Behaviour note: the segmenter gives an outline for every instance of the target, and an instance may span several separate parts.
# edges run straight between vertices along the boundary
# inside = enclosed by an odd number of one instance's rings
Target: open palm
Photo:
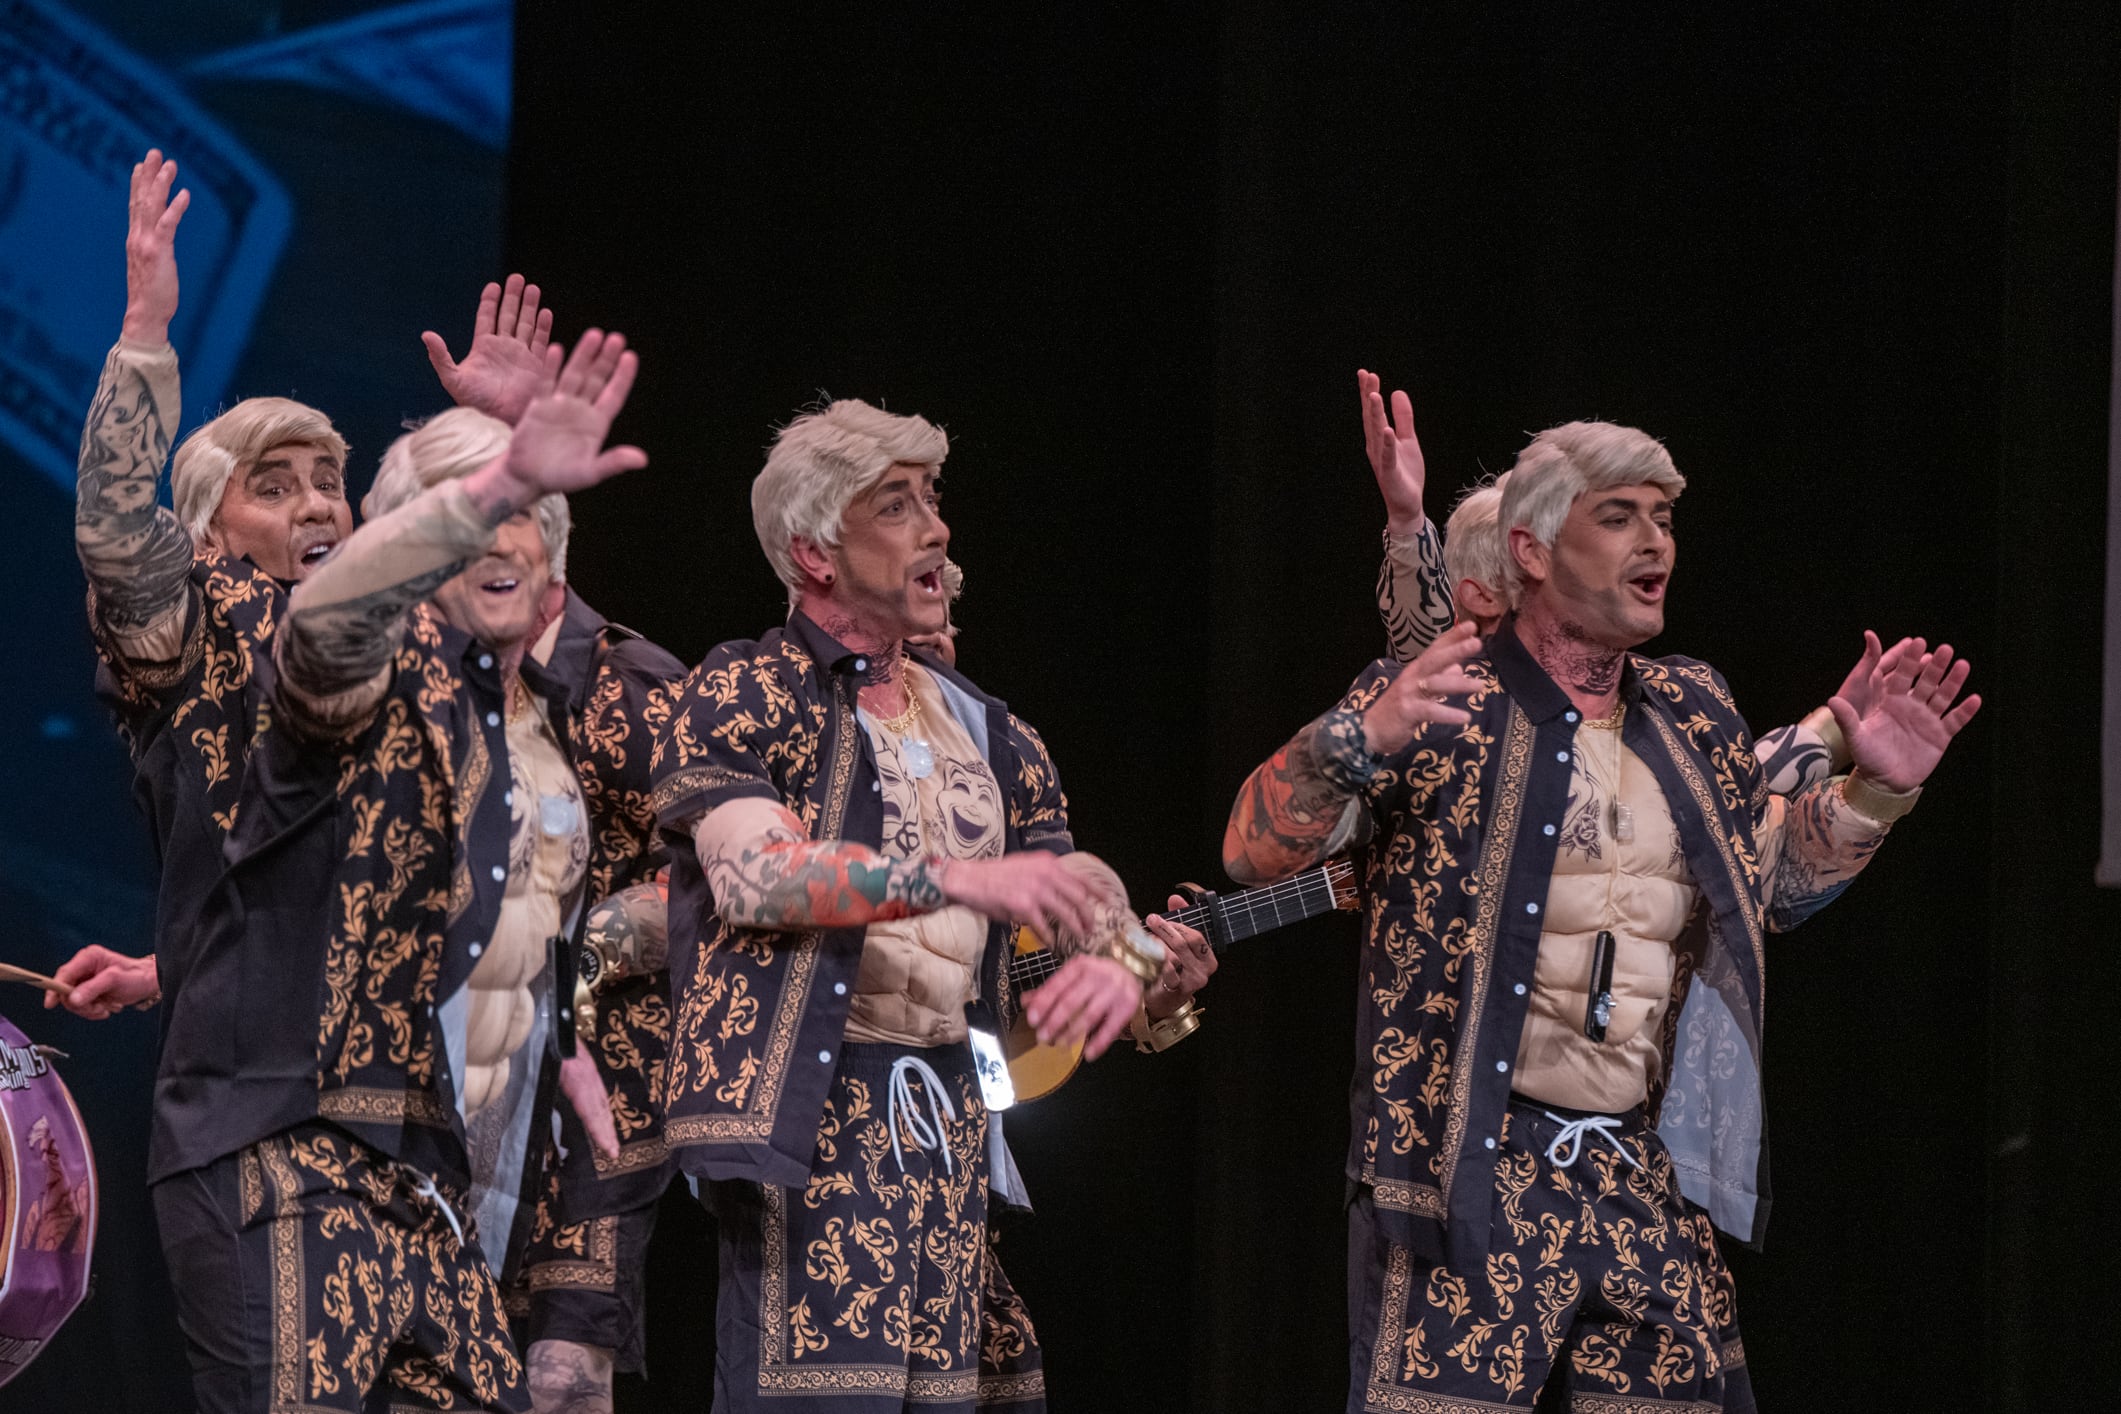
[[[1414,427],[1410,398],[1403,390],[1392,393],[1389,418],[1378,375],[1358,369],[1358,387],[1361,400],[1366,450],[1374,475],[1387,506],[1389,526],[1395,534],[1412,534],[1424,520],[1425,461]]]
[[[534,399],[553,390],[561,368],[563,349],[549,341],[554,318],[550,308],[540,309],[540,288],[514,273],[504,285],[490,283],[483,289],[476,314],[471,348],[461,363],[452,358],[442,337],[430,330],[421,335],[430,360],[445,390],[458,405],[476,409],[512,425],[518,423]]]
[[[1872,700],[1860,710],[1845,697],[1837,694],[1828,704],[1848,743],[1853,764],[1880,785],[1895,791],[1909,791],[1922,784],[1941,759],[1948,744],[1979,710],[1981,698],[1974,693],[1955,703],[1970,674],[1970,662],[1955,656],[1949,644],[1925,653],[1922,639],[1896,646],[1874,678]]]
[[[638,368],[637,356],[625,347],[624,336],[591,330],[583,335],[567,359],[552,392],[531,400],[516,428],[507,457],[507,473],[533,495],[564,494],[591,487],[625,471],[646,465],[647,457],[637,446],[602,447],[614,420],[625,404]]]

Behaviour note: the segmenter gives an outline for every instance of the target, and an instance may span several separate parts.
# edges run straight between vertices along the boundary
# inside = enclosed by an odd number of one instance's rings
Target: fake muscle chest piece
[[[1665,796],[1648,767],[1622,744],[1618,728],[1587,722],[1576,736],[1575,768],[1546,906],[1530,1006],[1519,1048],[1515,1088],[1533,1099],[1577,1109],[1619,1114],[1642,1102],[1662,1065],[1661,1029],[1678,963],[1673,946],[1683,932],[1698,897]],[[1601,965],[1598,942],[1601,932],[1612,935],[1611,1004],[1602,1041],[1585,1032]]]
[[[506,1091],[513,1059],[528,1038],[535,1020],[539,987],[544,986],[549,939],[564,931],[585,874],[589,845],[585,807],[576,774],[537,707],[519,700],[507,724],[511,777],[512,838],[505,894],[492,939],[483,946],[471,976],[464,1111],[473,1116]]]

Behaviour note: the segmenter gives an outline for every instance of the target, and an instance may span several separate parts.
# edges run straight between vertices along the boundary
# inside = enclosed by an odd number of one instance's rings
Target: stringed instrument
[[[1195,905],[1160,915],[1202,933],[1214,950],[1337,910],[1356,910],[1359,904],[1354,866],[1345,859],[1333,859],[1279,883],[1226,894],[1208,894]],[[1003,1042],[1017,1101],[1036,1100],[1054,1092],[1071,1077],[1081,1061],[1082,1046],[1049,1046],[1042,1044],[1021,1012]],[[1058,971],[1063,961],[1027,926],[1018,929],[1009,965],[1011,985],[1019,996],[1037,987]]]

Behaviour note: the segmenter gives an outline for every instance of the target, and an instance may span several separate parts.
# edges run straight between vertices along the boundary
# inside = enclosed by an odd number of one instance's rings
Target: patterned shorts
[[[829,1093],[807,1186],[799,1189],[731,1182],[708,1185],[704,1195],[721,1225],[715,1410],[879,1414],[1007,1409],[1013,1414],[1044,1410],[1044,1382],[1035,1332],[991,1248],[987,1224],[987,1118],[966,1047],[916,1049],[876,1044],[847,1044]],[[909,1055],[924,1062],[942,1081],[939,1093],[920,1072],[903,1067],[900,1104],[892,1102],[894,1068]],[[940,1139],[921,1134],[941,1114]]]
[[[1547,1153],[1561,1126],[1538,1106],[1513,1100],[1496,1154],[1493,1247],[1479,1273],[1425,1267],[1377,1231],[1367,1189],[1350,1209],[1351,1414],[1480,1414],[1533,1406],[1552,1382],[1545,1404],[1583,1414],[1717,1414],[1754,1409],[1729,1273],[1715,1244],[1710,1218],[1681,1194],[1664,1144],[1638,1115],[1623,1118],[1616,1132],[1621,1152],[1594,1133],[1585,1134],[1572,1164],[1560,1167]]]
[[[297,1126],[206,1166],[155,1184],[153,1197],[201,1411],[211,1414],[308,1414],[312,1411],[487,1410],[519,1414],[529,1408],[522,1367],[505,1321],[498,1287],[469,1229],[465,1206],[410,1167],[395,1163],[329,1124]]]
[[[621,1373],[645,1374],[645,1297],[647,1250],[656,1226],[660,1198],[638,1208],[574,1224],[553,1224],[547,1219],[553,1205],[542,1206],[532,1232],[522,1279],[510,1294],[511,1314],[521,1308],[526,1352],[540,1340],[560,1340],[614,1351],[614,1368]]]

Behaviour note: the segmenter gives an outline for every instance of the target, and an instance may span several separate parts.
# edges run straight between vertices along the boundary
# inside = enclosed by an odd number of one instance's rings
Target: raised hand
[[[1396,535],[1412,535],[1424,521],[1425,461],[1415,432],[1410,400],[1403,390],[1391,394],[1391,416],[1389,421],[1378,375],[1358,369],[1358,385],[1361,402],[1366,451],[1388,511],[1388,528]]]
[[[189,190],[179,190],[172,200],[169,194],[177,173],[177,162],[165,159],[158,149],[150,149],[143,160],[132,168],[126,245],[127,305],[121,331],[126,342],[156,348],[167,342],[168,327],[178,308],[179,285],[174,246],[175,233],[190,202]]]
[[[1982,702],[1977,693],[1955,703],[1970,674],[1970,662],[1957,659],[1948,644],[1926,653],[1924,640],[1918,638],[1896,645],[1871,676],[1874,696],[1865,711],[1838,693],[1828,705],[1847,740],[1854,766],[1885,789],[1907,792],[1922,784],[1935,767],[1952,738],[1974,717]]]
[[[1479,687],[1460,666],[1481,649],[1477,626],[1470,621],[1460,621],[1433,643],[1412,663],[1407,665],[1366,711],[1362,720],[1366,746],[1372,754],[1387,757],[1405,745],[1424,722],[1460,726],[1471,720],[1468,711],[1448,704],[1448,696],[1468,694]]]
[[[561,370],[564,350],[551,342],[552,310],[540,308],[541,291],[518,274],[511,274],[504,285],[489,282],[482,291],[475,316],[471,347],[461,364],[453,359],[443,338],[433,331],[422,332],[422,341],[441,384],[456,404],[476,409],[515,426],[534,399],[552,391]]]
[[[628,397],[638,368],[637,356],[625,348],[624,336],[589,330],[582,336],[565,362],[553,391],[532,401],[518,424],[504,461],[499,463],[511,488],[510,504],[519,511],[543,495],[576,492],[648,463],[642,449],[624,445],[600,451],[612,423]]]

